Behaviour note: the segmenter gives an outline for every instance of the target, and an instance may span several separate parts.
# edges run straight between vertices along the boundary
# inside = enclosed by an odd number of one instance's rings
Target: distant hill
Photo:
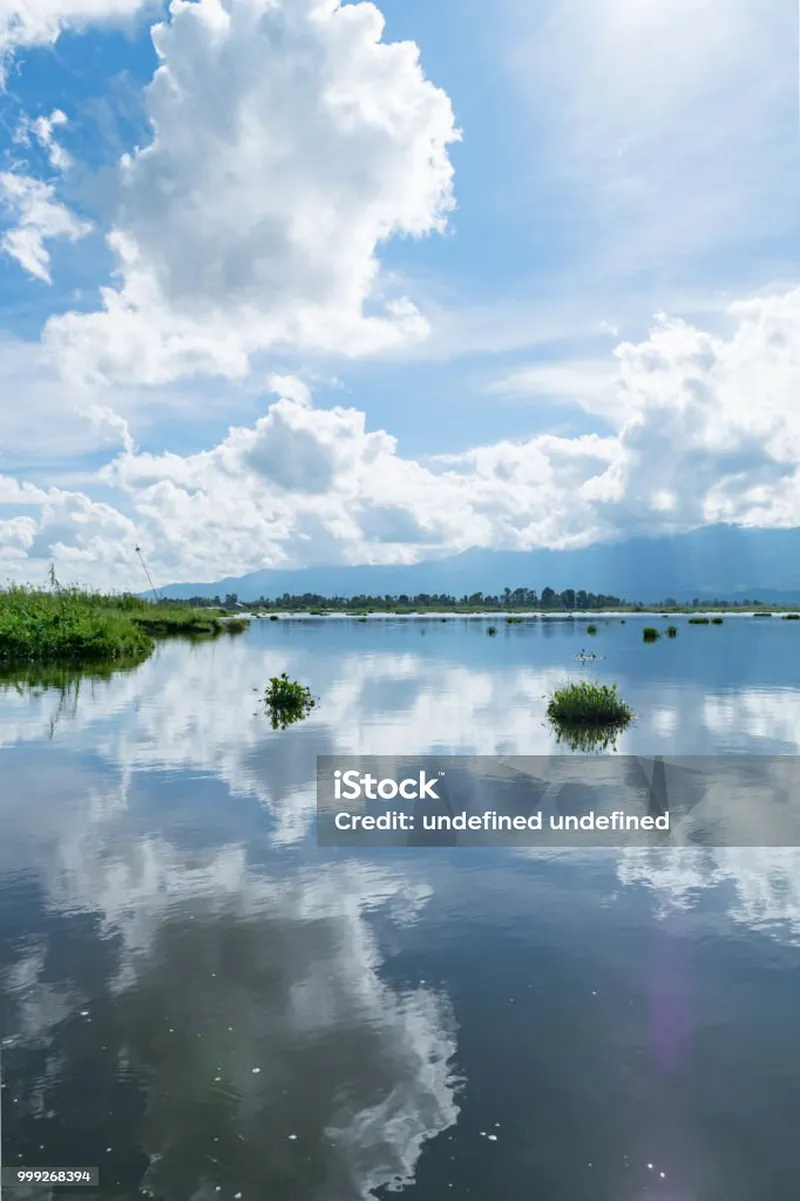
[[[160,589],[163,595],[173,598],[235,594],[243,601],[309,593],[330,596],[443,593],[459,596],[480,591],[487,595],[501,593],[505,587],[581,589],[648,603],[671,597],[682,603],[694,599],[756,599],[773,604],[800,604],[800,529],[751,529],[717,524],[673,537],[637,537],[612,544],[598,544],[579,550],[538,550],[515,552],[474,549],[457,555],[407,566],[318,566],[290,570],[269,568],[215,581],[172,584]]]

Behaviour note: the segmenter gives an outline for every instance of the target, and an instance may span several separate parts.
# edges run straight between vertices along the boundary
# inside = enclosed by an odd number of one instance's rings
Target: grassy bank
[[[248,625],[245,619],[226,619],[215,611],[194,609],[182,604],[153,604],[135,596],[94,593],[56,586],[49,591],[16,586],[0,591],[0,665],[129,663],[146,658],[153,650],[156,638],[174,635],[215,636],[226,630],[237,633]]]

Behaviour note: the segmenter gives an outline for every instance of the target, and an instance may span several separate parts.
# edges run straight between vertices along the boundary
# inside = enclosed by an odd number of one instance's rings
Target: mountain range
[[[776,604],[800,603],[800,528],[761,529],[716,524],[669,537],[637,537],[570,550],[537,549],[523,552],[472,549],[453,556],[406,565],[337,565],[282,569],[267,568],[239,576],[212,581],[171,584],[158,590],[167,598],[224,596],[233,592],[243,601],[309,593],[325,596],[445,594],[501,594],[504,588],[574,588],[649,603],[672,597],[682,604],[693,599],[759,600]]]

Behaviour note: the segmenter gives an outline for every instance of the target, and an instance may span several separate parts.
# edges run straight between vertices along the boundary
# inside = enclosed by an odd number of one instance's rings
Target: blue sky
[[[378,6],[322,0],[195,0],[167,8],[134,0],[27,0],[0,18],[3,49],[0,296],[0,575],[42,582],[52,561],[62,577],[104,587],[141,586],[134,545],[142,545],[158,581],[211,579],[271,565],[411,561],[476,545],[510,549],[588,544],[642,531],[677,532],[720,520],[758,526],[797,525],[800,508],[800,293],[797,286],[798,143],[797,7],[779,0],[504,0],[491,6],[471,0],[387,0]]]

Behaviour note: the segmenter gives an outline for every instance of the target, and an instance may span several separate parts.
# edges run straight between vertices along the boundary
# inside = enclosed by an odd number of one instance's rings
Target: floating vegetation
[[[671,625],[667,628],[666,633],[668,638],[674,638],[678,636],[678,631],[677,626]]]
[[[367,623],[368,619],[364,616],[363,616],[356,619],[358,623]]]
[[[518,616],[506,616],[506,623],[510,625],[513,624],[523,624],[523,618]]]
[[[800,614],[796,613],[790,613],[783,615],[783,620],[800,620]]]
[[[753,613],[753,617],[759,618],[772,617],[773,613],[770,611],[758,611]]]
[[[634,713],[618,694],[617,685],[608,685],[579,680],[566,685],[552,694],[547,707],[547,716],[556,730],[559,742],[565,741],[572,749],[579,751],[597,751],[606,750],[614,744],[617,737],[634,718]]]
[[[643,641],[649,643],[656,642],[660,637],[660,631],[653,627],[644,627],[643,632]]]
[[[487,629],[487,635],[491,637],[496,636],[497,632],[497,627],[493,625],[489,625]]]
[[[270,716],[273,729],[284,729],[307,716],[316,705],[316,701],[307,686],[289,679],[287,673],[283,672],[280,676],[272,677],[266,690],[264,699],[266,708]]]
[[[719,625],[723,624],[723,618],[718,616],[711,618],[711,624]]]
[[[269,618],[270,621],[278,621],[279,619],[278,615],[276,614],[271,614]]]
[[[589,635],[596,635],[598,629],[597,625],[592,623],[586,626],[586,633]]]
[[[707,617],[690,617],[688,620],[688,624],[699,625],[706,625],[710,623],[710,619]]]

